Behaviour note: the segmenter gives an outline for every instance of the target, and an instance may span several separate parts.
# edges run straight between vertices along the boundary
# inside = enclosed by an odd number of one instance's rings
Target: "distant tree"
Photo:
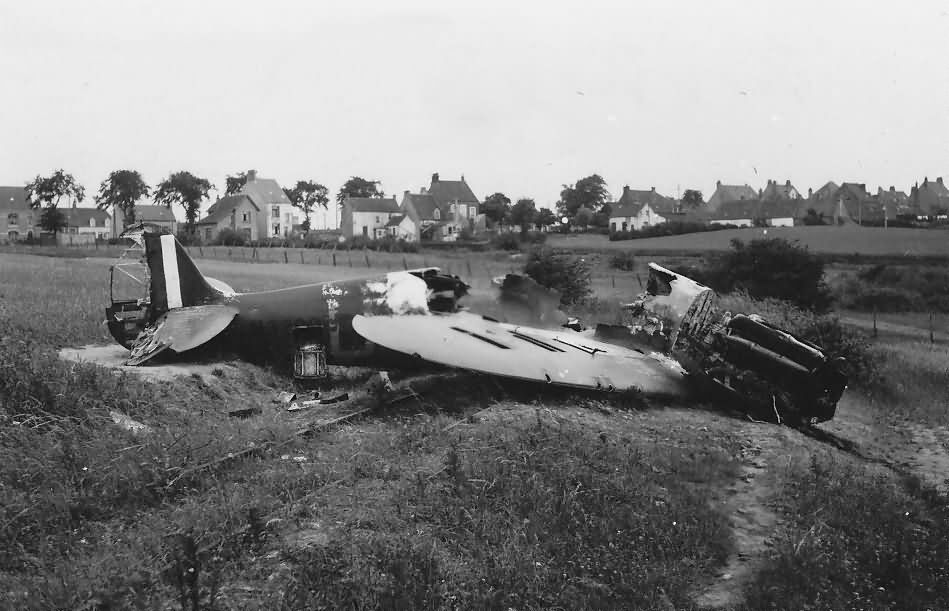
[[[558,224],[558,219],[554,212],[546,207],[538,209],[535,223],[540,226],[548,226]]]
[[[112,208],[114,217],[121,211],[123,218],[123,227],[135,222],[135,204],[141,199],[149,195],[149,188],[138,171],[128,170],[118,170],[110,173],[109,177],[100,184],[99,190],[95,199],[97,208],[102,209]]]
[[[510,212],[511,204],[511,200],[502,193],[497,192],[485,198],[480,207],[479,212],[485,214],[487,220],[495,225],[502,224]]]
[[[357,176],[353,176],[341,187],[336,197],[337,204],[342,205],[343,201],[348,197],[366,197],[384,198],[384,193],[380,188],[380,181],[370,181]]]
[[[572,218],[580,208],[584,207],[598,213],[603,206],[607,204],[611,197],[605,180],[597,173],[579,180],[573,185],[564,185],[557,206],[558,213]]]
[[[59,168],[51,176],[45,177],[37,175],[35,179],[26,185],[26,192],[29,205],[34,209],[42,207],[57,207],[64,196],[68,203],[74,204],[83,201],[85,194],[84,187],[70,174]]]
[[[157,185],[153,198],[156,203],[170,208],[174,204],[180,204],[185,211],[187,226],[187,231],[190,235],[194,235],[194,227],[202,201],[208,198],[208,192],[215,187],[207,179],[197,177],[186,171],[180,171],[171,174],[163,181]]]
[[[226,180],[225,195],[233,195],[239,193],[245,185],[247,181],[247,172],[240,172],[235,175],[227,175]]]
[[[304,231],[308,232],[311,226],[310,217],[313,210],[316,206],[321,206],[327,210],[329,200],[327,188],[321,184],[310,181],[298,181],[293,188],[285,191],[292,204],[303,211],[305,218],[303,225]]]
[[[682,196],[682,205],[689,208],[696,209],[705,204],[701,191],[692,189],[686,189]]]
[[[55,205],[51,205],[44,208],[39,220],[39,226],[44,230],[55,234],[67,227],[68,222],[65,214]]]
[[[534,222],[537,213],[535,201],[530,198],[520,198],[513,206],[511,210],[511,222],[515,225],[519,226],[522,234],[526,234],[530,224]]]
[[[594,221],[594,211],[586,207],[581,207],[576,212],[574,216],[574,223],[581,228],[586,228]]]

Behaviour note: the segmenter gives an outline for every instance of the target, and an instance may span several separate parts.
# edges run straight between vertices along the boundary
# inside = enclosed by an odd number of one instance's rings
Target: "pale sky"
[[[499,191],[552,207],[563,184],[599,172],[616,198],[625,184],[674,196],[689,187],[711,196],[717,181],[763,187],[768,179],[789,180],[804,193],[831,180],[905,189],[923,178],[949,174],[949,0],[882,3],[834,1],[552,2],[411,0],[370,2],[0,1],[0,184],[15,185],[62,167],[87,186],[87,203],[111,170],[136,169],[151,186],[176,170],[189,170],[223,189],[225,175],[252,168],[288,187],[301,178],[322,182],[334,194],[350,175],[379,180],[388,195],[427,186],[433,171],[450,180],[463,174],[478,197]]]

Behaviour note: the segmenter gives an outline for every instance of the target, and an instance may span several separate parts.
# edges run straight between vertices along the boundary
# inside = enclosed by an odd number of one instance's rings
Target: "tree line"
[[[101,183],[94,199],[96,207],[103,210],[112,210],[113,215],[121,214],[126,226],[136,222],[136,205],[149,198],[156,204],[168,207],[180,206],[185,214],[187,232],[193,235],[201,205],[209,199],[209,192],[217,188],[209,180],[186,171],[173,172],[152,189],[138,171],[125,169],[111,172]],[[27,201],[32,210],[42,210],[38,225],[46,231],[57,232],[67,227],[67,217],[59,208],[60,204],[73,205],[84,202],[86,189],[71,174],[60,169],[47,176],[38,175],[25,186]],[[311,214],[318,207],[329,209],[329,189],[315,180],[298,180],[293,187],[283,189],[290,202],[304,213],[303,230],[309,231]],[[353,176],[338,191],[336,200],[339,205],[348,197],[385,197],[379,182]],[[225,177],[225,196],[239,194],[247,182],[247,172],[241,172]]]
[[[565,218],[567,223],[583,227],[608,225],[611,197],[606,181],[596,173],[564,185],[555,206],[556,214],[548,208],[538,208],[534,199],[524,196],[514,202],[503,193],[496,192],[484,198],[479,210],[493,227],[516,226],[524,233],[532,225],[553,225]],[[94,201],[98,209],[112,209],[113,215],[122,214],[126,226],[136,221],[135,205],[150,197],[155,204],[169,207],[180,206],[185,213],[187,233],[193,234],[201,206],[216,187],[207,179],[183,170],[171,174],[152,189],[137,170],[114,170],[100,185]],[[47,176],[38,176],[26,186],[27,198],[32,209],[43,209],[39,224],[45,231],[57,232],[66,226],[66,217],[58,208],[63,201],[73,204],[84,201],[86,189],[70,174],[60,169]],[[293,187],[283,189],[289,201],[304,213],[303,230],[309,231],[311,213],[319,207],[328,209],[330,199],[328,187],[314,180],[298,180]],[[351,176],[338,190],[335,200],[338,206],[348,197],[385,198],[380,181]],[[239,194],[247,182],[247,172],[238,172],[225,178],[225,196]],[[684,205],[697,207],[703,204],[701,191],[687,190],[682,199]]]

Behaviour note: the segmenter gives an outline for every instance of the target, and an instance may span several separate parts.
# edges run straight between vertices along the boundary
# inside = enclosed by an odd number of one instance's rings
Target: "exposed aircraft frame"
[[[139,227],[122,234],[133,243],[111,270],[111,304],[106,310],[109,330],[118,342],[130,350],[127,365],[143,365],[164,353],[184,353],[214,342],[253,359],[293,367],[298,378],[324,376],[327,364],[397,363],[413,358],[489,374],[568,387],[608,391],[634,389],[649,394],[685,396],[695,391],[732,396],[754,409],[772,411],[777,420],[810,423],[831,419],[846,384],[842,361],[829,359],[821,348],[770,325],[758,317],[720,312],[712,289],[651,263],[649,281],[641,297],[625,307],[629,317],[624,326],[604,325],[579,331],[576,324],[562,325],[564,316],[555,309],[559,296],[516,274],[499,280],[501,315],[492,317],[473,311],[466,301],[470,287],[459,278],[432,268],[396,272],[355,280],[336,281],[241,294],[222,282],[204,276],[173,236],[154,233]],[[126,276],[138,284],[139,296],[116,296],[115,281]],[[531,326],[500,320],[513,306],[532,320]]]

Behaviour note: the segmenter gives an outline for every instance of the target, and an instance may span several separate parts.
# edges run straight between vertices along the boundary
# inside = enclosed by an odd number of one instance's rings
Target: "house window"
[[[272,218],[275,219],[280,219],[280,210],[279,206],[273,206],[272,209]]]
[[[623,223],[622,221],[622,231],[627,231],[628,227],[628,223],[624,221]]]
[[[378,224],[380,223],[380,216],[376,216],[375,219],[375,223]]]
[[[212,228],[206,228],[205,233],[205,237],[207,240],[211,240],[212,236]]]
[[[611,222],[611,231],[615,232],[616,230],[616,224],[615,222]]]
[[[90,218],[89,221],[89,226],[91,227],[95,227],[96,225],[96,223],[94,218]]]
[[[436,208],[433,212],[433,218],[436,220],[440,220],[440,210]]]
[[[247,212],[243,212],[242,215],[242,222],[244,223],[248,223],[249,221],[249,213]]]
[[[362,229],[362,233],[363,237],[368,237],[368,226],[363,226]]]
[[[18,214],[14,212],[10,213],[9,212],[7,219],[8,225],[13,226],[17,226],[18,224]]]

